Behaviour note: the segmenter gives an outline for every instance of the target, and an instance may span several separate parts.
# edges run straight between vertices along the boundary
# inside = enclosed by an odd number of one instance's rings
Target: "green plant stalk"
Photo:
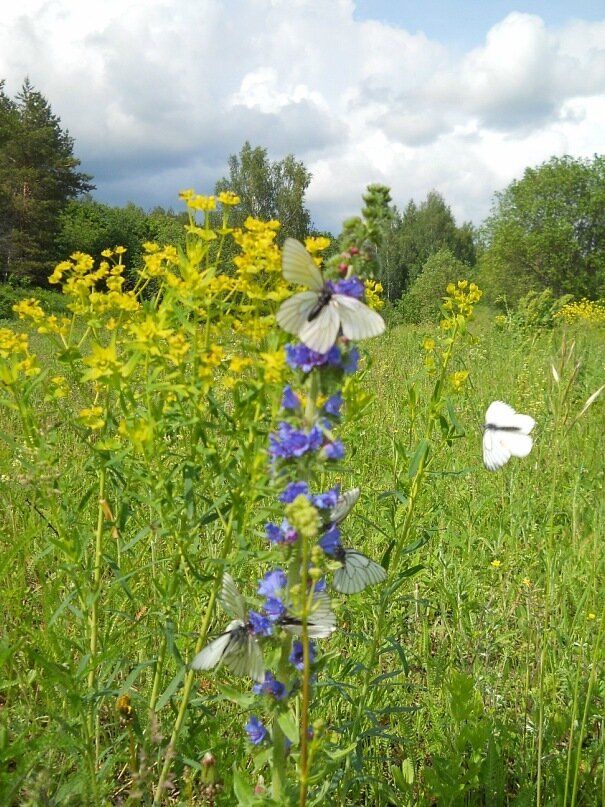
[[[90,667],[87,684],[89,696],[91,697],[91,703],[88,721],[88,728],[89,738],[94,736],[95,758],[95,767],[98,765],[100,746],[100,727],[98,719],[98,712],[95,708],[92,696],[96,681],[96,660],[98,647],[99,627],[99,602],[101,583],[103,532],[105,517],[103,507],[105,501],[106,479],[106,468],[102,467],[99,474],[99,499],[97,523],[95,538],[95,549],[93,575],[92,598],[89,615],[90,637]]]
[[[584,738],[590,705],[595,684],[601,656],[603,633],[605,625],[605,611],[603,611],[600,621],[598,634],[594,646],[591,661],[591,670],[588,683],[581,723],[579,729],[576,756],[574,768],[574,777],[572,789],[571,807],[575,807],[578,793],[578,781],[581,759],[582,744]]]
[[[153,803],[154,807],[161,804],[166,782],[174,756],[177,741],[184,722],[191,692],[195,678],[195,670],[189,669],[186,675],[179,708],[168,745],[165,752],[164,763],[155,789]],[[221,579],[217,579],[212,589],[194,652],[194,656],[198,654],[206,640],[215,603],[221,584]],[[224,560],[227,556],[231,548],[233,534],[234,510],[232,509],[229,516],[229,520],[226,526],[225,537],[222,550],[219,557]]]

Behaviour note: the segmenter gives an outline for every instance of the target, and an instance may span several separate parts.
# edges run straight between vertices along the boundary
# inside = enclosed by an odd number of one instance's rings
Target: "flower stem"
[[[94,753],[95,767],[98,766],[100,738],[100,731],[97,711],[94,705],[95,701],[92,697],[96,682],[96,661],[98,645],[99,621],[99,604],[101,581],[102,541],[105,516],[104,506],[105,502],[106,476],[106,469],[102,466],[99,476],[99,501],[95,541],[95,547],[93,577],[93,583],[91,591],[92,598],[89,615],[90,637],[90,667],[87,684],[91,703],[88,718],[88,733],[90,738],[94,738]]]

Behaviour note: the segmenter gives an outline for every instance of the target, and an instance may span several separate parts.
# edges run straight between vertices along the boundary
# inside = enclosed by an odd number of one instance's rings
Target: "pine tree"
[[[33,283],[42,286],[59,256],[56,247],[60,215],[69,200],[95,188],[90,182],[92,177],[76,170],[81,162],[73,156],[74,142],[67,131],[61,128],[60,118],[53,114],[49,102],[26,80],[14,102],[7,98],[0,83],[0,221],[0,269],[3,279],[16,283]]]

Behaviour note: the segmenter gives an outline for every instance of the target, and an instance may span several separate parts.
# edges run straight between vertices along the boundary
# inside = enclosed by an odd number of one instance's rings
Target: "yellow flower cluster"
[[[381,292],[383,291],[383,287],[381,283],[372,279],[367,279],[364,281],[365,291],[365,301],[369,307],[376,310],[381,310],[384,306],[384,302],[380,296]]]
[[[22,374],[28,378],[38,375],[41,371],[35,356],[30,353],[28,335],[23,333],[16,333],[7,328],[0,328],[0,381],[9,386],[15,383]]]
[[[444,297],[443,308],[446,312],[452,312],[442,323],[442,327],[446,330],[452,327],[452,323],[457,321],[461,324],[465,321],[472,319],[475,304],[479,302],[482,296],[482,292],[475,283],[469,283],[468,279],[458,280],[457,284],[451,283],[446,287],[447,296]],[[449,325],[443,325],[446,321]]]
[[[580,321],[595,323],[605,323],[605,303],[601,302],[593,301],[584,298],[578,301],[568,303],[555,315],[568,323]]]
[[[68,316],[49,315],[37,299],[21,300],[14,308],[17,315],[39,333],[50,335],[63,360],[70,364],[69,384],[63,376],[52,376],[44,392],[47,403],[69,408],[70,385],[79,384],[72,415],[76,422],[93,432],[101,432],[95,442],[96,447],[130,444],[138,451],[150,451],[160,431],[147,410],[152,401],[154,417],[182,417],[182,407],[187,400],[202,411],[208,404],[209,391],[222,402],[233,389],[233,401],[226,404],[228,412],[242,397],[236,390],[241,385],[279,385],[285,372],[285,355],[278,342],[265,339],[275,325],[275,310],[290,293],[281,273],[281,253],[276,241],[280,225],[277,221],[261,222],[249,217],[239,229],[228,228],[228,211],[240,201],[232,192],[203,197],[192,190],[181,193],[189,212],[184,249],[146,242],[140,267],[127,267],[122,246],[103,252],[100,262],[80,251],[58,265],[48,280],[60,287],[67,300]],[[36,359],[30,352],[27,335],[0,328],[0,380],[9,385],[40,372]],[[330,244],[325,237],[310,240],[309,247],[318,253]],[[118,395],[121,402],[119,415],[111,409]]]

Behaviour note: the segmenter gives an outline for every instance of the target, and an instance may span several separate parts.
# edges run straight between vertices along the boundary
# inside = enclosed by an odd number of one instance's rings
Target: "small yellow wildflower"
[[[450,384],[453,391],[456,392],[460,391],[464,383],[468,377],[469,373],[468,371],[455,371],[450,377]]]
[[[252,360],[248,357],[233,357],[230,362],[229,367],[230,372],[239,373],[244,369],[252,364]]]
[[[278,382],[281,380],[283,372],[285,368],[285,354],[283,350],[279,350],[271,353],[261,353],[260,356],[263,362],[263,368],[266,380],[270,382]]]
[[[309,237],[305,238],[305,246],[308,252],[312,254],[316,252],[321,252],[328,248],[331,242],[329,238],[320,236],[318,237]]]
[[[102,429],[105,425],[104,412],[103,408],[97,405],[80,410],[78,417],[79,421],[85,426],[94,431]]]
[[[222,205],[231,206],[238,205],[241,201],[239,196],[229,191],[225,191],[220,193],[219,192],[218,200]]]
[[[491,561],[490,564],[493,568],[499,568],[501,565],[501,561],[497,559],[495,559]]]
[[[522,581],[522,585],[527,588],[530,588],[532,584],[531,585],[531,581],[528,577],[524,577]]]
[[[596,619],[596,614],[593,612],[589,612],[587,615],[587,620],[592,621]]]
[[[434,339],[432,338],[425,338],[423,342],[423,349],[428,352],[430,353],[430,352],[434,351],[435,347],[436,344]]]
[[[13,305],[13,310],[21,320],[28,318],[37,324],[41,322],[45,319],[45,314],[39,301],[34,298],[27,298]]]

